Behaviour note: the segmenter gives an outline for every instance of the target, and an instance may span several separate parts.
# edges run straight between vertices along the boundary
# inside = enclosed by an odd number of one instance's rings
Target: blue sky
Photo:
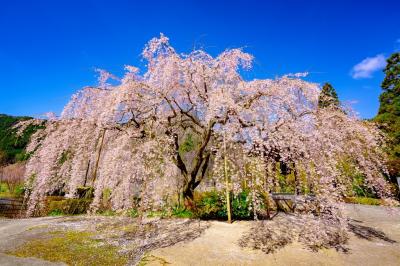
[[[342,101],[355,101],[354,107],[364,119],[372,117],[377,113],[384,58],[400,48],[400,1],[278,1],[186,1],[100,1],[34,1],[0,0],[0,112],[15,115],[39,115],[49,111],[60,112],[72,93],[84,86],[96,84],[94,68],[102,68],[121,76],[124,64],[143,66],[140,56],[142,48],[148,40],[162,32],[169,37],[173,46],[180,52],[188,52],[195,46],[204,48],[214,56],[226,48],[243,47],[257,58],[253,71],[245,74],[246,78],[271,78],[288,73],[307,71],[311,73],[307,80],[321,83],[327,81],[336,88]]]

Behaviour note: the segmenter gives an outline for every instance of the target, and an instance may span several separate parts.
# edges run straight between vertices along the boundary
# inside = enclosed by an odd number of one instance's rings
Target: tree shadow
[[[357,236],[357,237],[371,241],[377,239],[382,240],[386,242],[393,243],[397,243],[395,240],[391,239],[383,232],[374,228],[354,223],[349,223],[349,230]]]

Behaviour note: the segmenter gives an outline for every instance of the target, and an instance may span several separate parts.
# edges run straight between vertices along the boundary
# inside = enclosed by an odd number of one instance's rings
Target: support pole
[[[226,185],[226,191],[227,209],[228,223],[232,223],[231,215],[231,211],[230,192],[230,186],[228,176],[227,162],[226,143],[225,137],[225,133],[224,131],[223,140],[224,158],[224,173]]]

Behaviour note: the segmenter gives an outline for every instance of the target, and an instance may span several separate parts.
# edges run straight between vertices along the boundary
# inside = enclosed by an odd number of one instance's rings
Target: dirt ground
[[[236,222],[231,225],[219,222],[212,222],[211,226],[203,235],[189,243],[179,243],[173,246],[153,251],[149,255],[150,265],[161,265],[162,260],[175,265],[361,265],[365,266],[370,265],[400,265],[400,213],[390,213],[382,207],[373,206],[353,205],[348,204],[346,208],[347,215],[354,220],[354,224],[381,230],[392,240],[398,243],[392,243],[372,236],[370,240],[364,239],[351,233],[348,245],[349,253],[338,252],[334,249],[328,249],[315,252],[306,249],[298,243],[288,245],[272,254],[265,254],[260,251],[240,248],[237,244],[242,234],[250,228],[252,222]]]
[[[239,247],[238,242],[242,235],[250,229],[252,222],[241,221],[230,224],[222,222],[210,222],[210,226],[198,237],[193,240],[181,242],[168,247],[156,249],[147,253],[140,263],[144,265],[164,265],[168,264],[175,265],[364,265],[400,265],[400,212],[389,213],[384,207],[353,205],[346,205],[346,211],[352,220],[353,227],[355,233],[351,233],[348,245],[349,253],[338,252],[334,249],[327,249],[314,252],[307,249],[302,245],[296,242],[288,245],[271,254],[265,254],[261,251]],[[63,265],[63,263],[53,263],[34,258],[19,258],[4,254],[4,252],[20,245],[26,241],[35,237],[35,230],[42,227],[55,226],[66,223],[67,217],[45,217],[18,220],[0,219],[0,265]],[[380,235],[379,231],[384,232],[385,236]]]

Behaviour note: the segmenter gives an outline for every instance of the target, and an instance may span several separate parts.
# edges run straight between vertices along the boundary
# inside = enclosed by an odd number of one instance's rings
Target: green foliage
[[[182,218],[193,218],[194,216],[193,212],[185,208],[176,206],[177,207],[172,208],[172,215],[173,217]]]
[[[9,189],[6,183],[1,182],[0,185],[0,197],[13,197],[12,193],[10,193]]]
[[[131,218],[135,218],[139,216],[138,210],[134,208],[130,210],[129,210],[128,214]]]
[[[116,216],[117,214],[115,211],[109,209],[102,211],[99,212],[97,213],[103,216]]]
[[[52,211],[48,213],[48,216],[62,216],[63,214],[63,212],[62,211],[58,209],[56,209],[52,210]]]
[[[224,193],[213,190],[214,191],[205,192],[195,197],[195,215],[203,219],[227,219],[227,213]]]
[[[146,216],[149,218],[153,218],[157,217],[162,218],[166,218],[170,216],[168,213],[168,211],[164,209],[156,211],[154,211],[152,210],[146,213]]]
[[[349,196],[364,197],[375,197],[375,194],[371,190],[366,184],[365,178],[363,174],[357,170],[357,169],[354,162],[352,162],[351,158],[345,158],[339,163],[338,168],[343,176],[350,177],[352,181],[349,188],[348,194]]]
[[[192,151],[196,148],[198,144],[198,140],[197,139],[193,134],[189,133],[186,137],[184,141],[179,147],[179,153],[182,155],[188,152]]]
[[[92,199],[94,196],[94,188],[89,186],[85,187],[81,186],[77,188],[77,193],[79,198],[90,199]]]
[[[25,192],[25,188],[23,184],[19,184],[21,185],[17,185],[15,189],[14,193],[16,197],[21,197],[23,196]]]
[[[252,217],[251,208],[251,202],[250,200],[248,191],[242,191],[237,195],[233,197],[232,202],[232,206],[233,218],[238,219],[249,219]]]
[[[387,65],[384,70],[385,76],[384,80],[381,85],[384,91],[391,91],[395,92],[400,93],[400,52],[395,52],[397,53],[392,54],[390,58],[388,59],[387,60]]]
[[[348,203],[358,204],[369,205],[380,205],[382,204],[382,200],[374,198],[366,197],[347,197],[349,198],[345,198],[345,202]]]
[[[83,214],[87,212],[92,201],[88,199],[66,199],[62,200],[54,200],[49,202],[47,211],[48,215],[57,214],[74,215],[79,214]]]
[[[58,164],[61,165],[65,163],[67,161],[72,158],[72,152],[69,150],[64,150],[61,154],[61,155],[59,159]]]
[[[332,86],[331,84],[327,83],[326,82],[323,86],[322,90],[319,97],[318,105],[320,108],[335,107],[339,107],[340,102],[336,91]]]
[[[195,216],[204,219],[227,219],[226,197],[225,193],[213,190],[213,191],[206,192],[199,194],[195,197],[195,204],[196,206],[194,212]],[[241,220],[244,219],[249,219],[252,217],[251,213],[252,209],[251,207],[251,203],[249,199],[249,193],[246,191],[242,191],[237,195],[232,197],[232,202],[231,206],[232,210],[232,218]]]
[[[0,114],[0,164],[6,164],[13,163],[19,161],[23,161],[28,159],[30,155],[25,153],[25,149],[30,139],[31,135],[39,129],[44,128],[44,123],[40,125],[30,125],[26,128],[21,136],[16,135],[16,129],[11,128],[21,121],[32,119],[31,117],[17,117]]]
[[[387,61],[387,65],[384,70],[385,77],[381,85],[383,91],[380,97],[380,105],[378,113],[374,120],[380,124],[380,128],[387,134],[389,142],[387,151],[389,156],[389,161],[388,166],[393,183],[395,181],[395,177],[400,175],[400,53],[398,52],[391,55],[391,56]]]
[[[35,239],[28,242],[21,246],[16,250],[9,253],[14,256],[23,257],[37,257],[48,261],[57,262],[64,262],[69,265],[94,265],[98,266],[105,265],[126,265],[128,261],[128,258],[118,252],[119,248],[93,238],[93,234],[89,232],[73,231],[57,231],[51,233],[49,238],[41,239]]]
[[[25,192],[25,188],[23,184],[20,184],[15,187],[14,191],[10,191],[7,184],[5,182],[1,182],[0,185],[0,197],[5,197],[16,198],[23,197]]]

